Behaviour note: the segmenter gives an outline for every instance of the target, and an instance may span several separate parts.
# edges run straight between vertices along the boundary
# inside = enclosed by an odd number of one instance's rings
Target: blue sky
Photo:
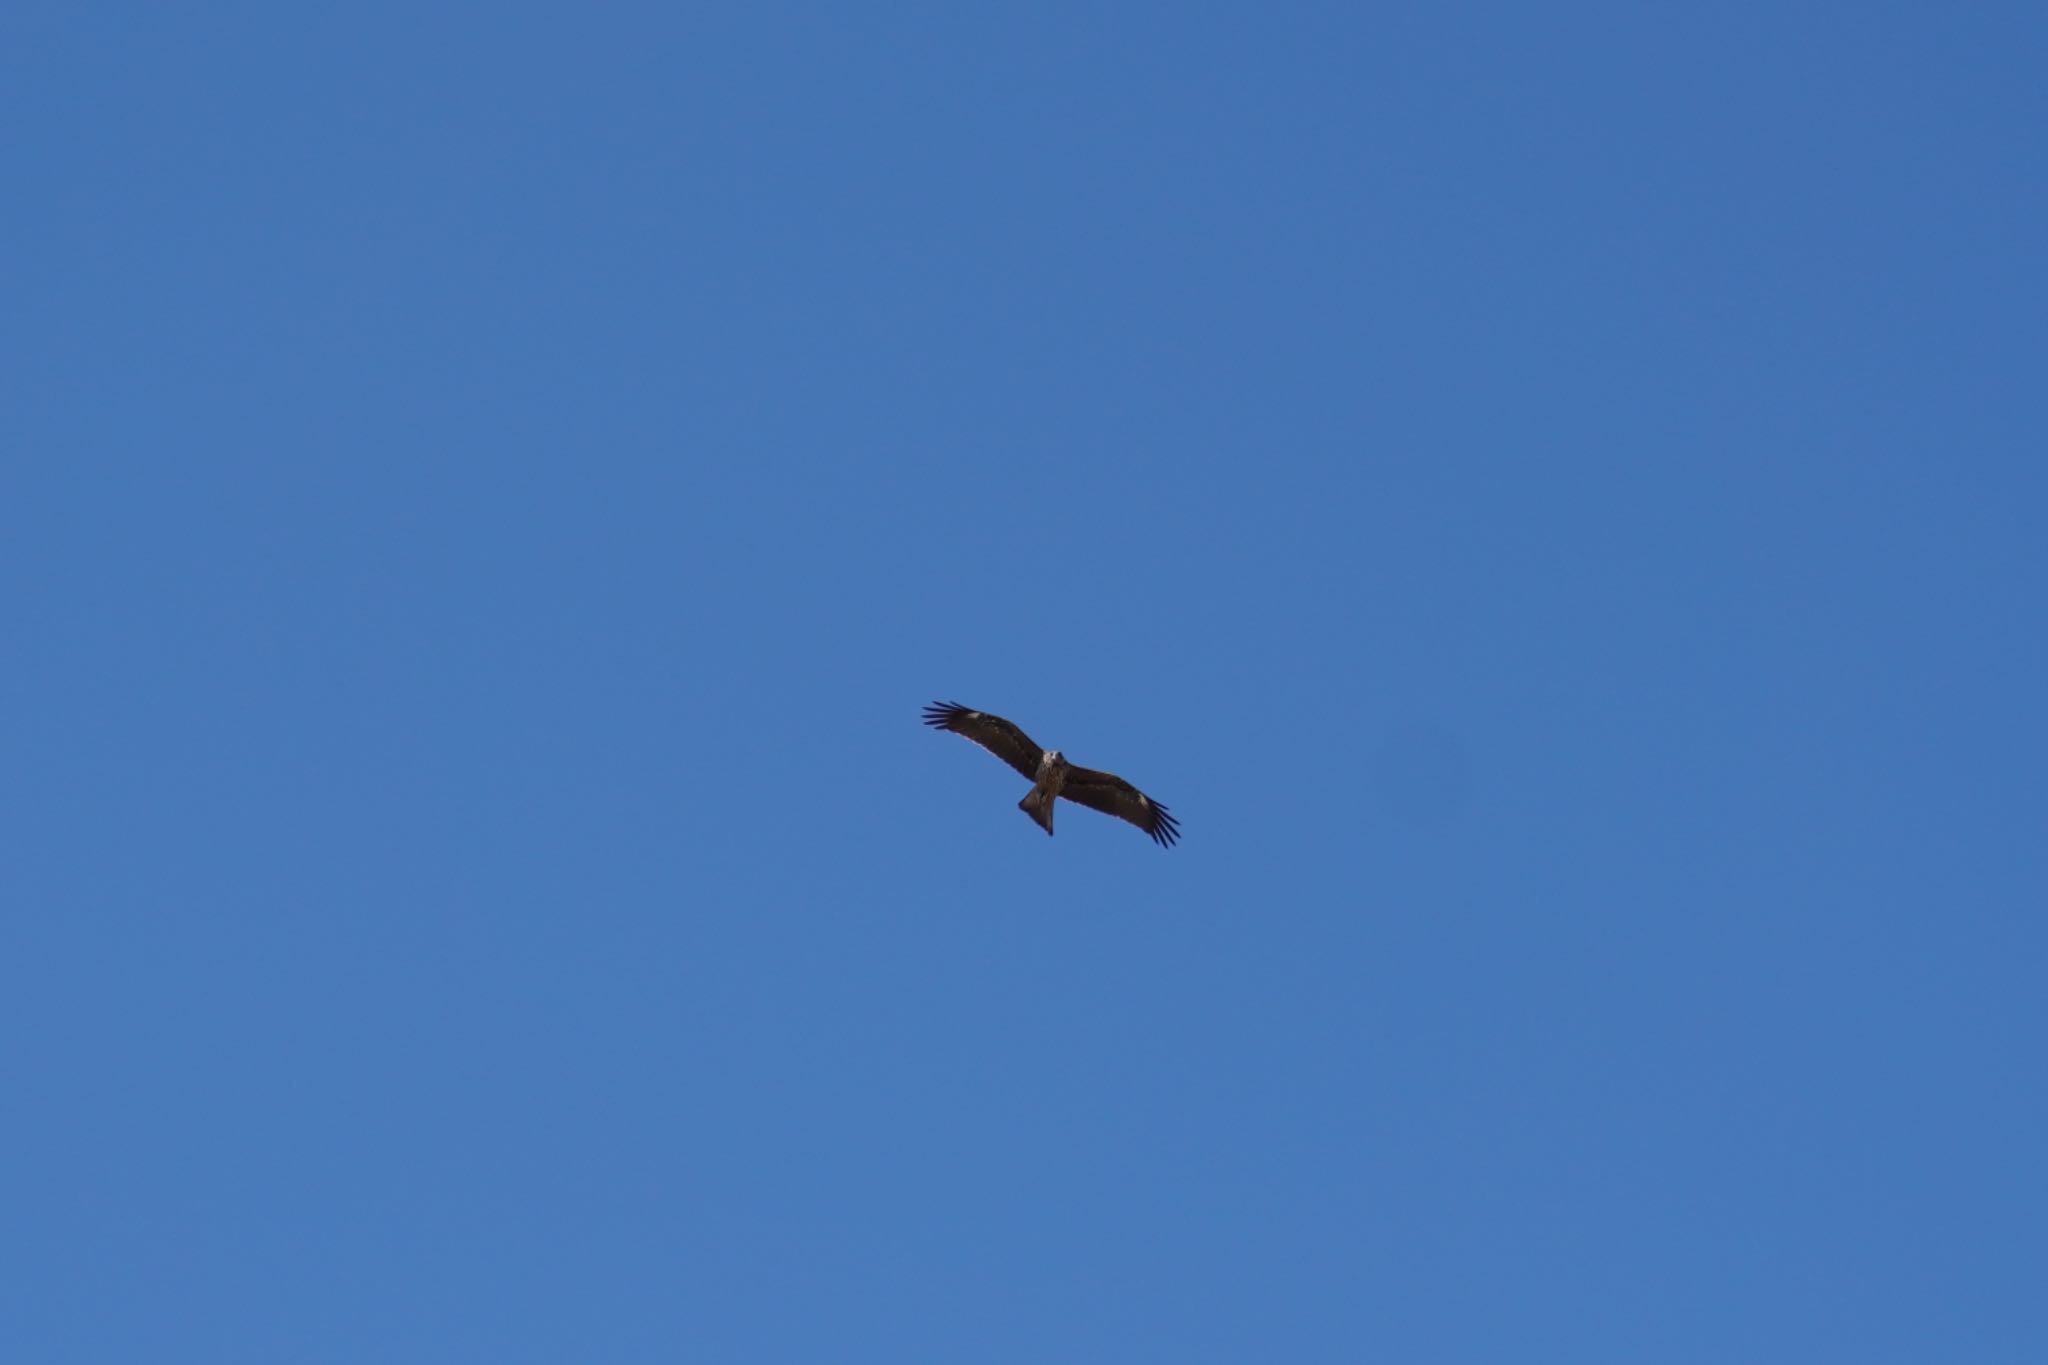
[[[26,2],[0,17],[5,322],[0,322],[0,605],[8,625],[0,740],[1,1354],[18,1361],[2036,1362],[2048,1352],[2048,991],[2048,648],[2044,648],[2044,20],[2036,6],[1104,6],[86,7]],[[1173,807],[1178,849],[1072,806],[1049,841],[1013,808],[1024,784],[987,755],[917,723],[935,697],[993,710]]]

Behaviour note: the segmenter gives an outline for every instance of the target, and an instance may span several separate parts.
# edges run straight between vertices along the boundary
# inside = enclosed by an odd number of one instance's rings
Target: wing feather
[[[1145,832],[1163,847],[1171,847],[1180,837],[1177,822],[1164,806],[1152,800],[1126,781],[1112,774],[1076,766],[1070,768],[1060,792],[1062,797],[1132,823]]]
[[[961,735],[987,749],[1028,779],[1035,780],[1044,751],[1017,726],[1006,719],[967,708],[957,703],[933,703],[924,709],[923,719],[927,725]]]

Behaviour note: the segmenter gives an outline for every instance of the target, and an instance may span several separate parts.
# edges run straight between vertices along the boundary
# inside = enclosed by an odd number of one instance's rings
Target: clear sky
[[[2048,552],[2048,211],[2048,18],[2037,4],[139,6],[13,0],[0,18],[0,651],[0,1356],[11,1362],[1561,1362],[2025,1362],[2048,1360]],[[1173,807],[1179,848],[1072,805],[1049,840],[1014,808],[1025,783],[984,752],[918,724],[934,698],[991,710]]]

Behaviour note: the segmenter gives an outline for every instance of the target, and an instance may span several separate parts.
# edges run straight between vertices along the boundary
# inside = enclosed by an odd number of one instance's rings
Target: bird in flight
[[[1042,750],[1014,722],[953,703],[933,703],[924,709],[925,724],[958,734],[984,747],[1034,783],[1032,790],[1019,802],[1019,807],[1052,836],[1054,800],[1061,797],[1133,823],[1163,847],[1171,847],[1179,837],[1177,823],[1167,810],[1118,776],[1070,764],[1058,750]]]

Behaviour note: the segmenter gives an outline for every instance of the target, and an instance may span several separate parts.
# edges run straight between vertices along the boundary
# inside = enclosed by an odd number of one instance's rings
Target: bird
[[[1071,764],[1059,750],[1043,750],[1010,720],[954,703],[934,702],[924,708],[923,719],[927,725],[963,736],[990,751],[1035,784],[1018,806],[1052,836],[1054,799],[1062,797],[1129,822],[1145,832],[1162,847],[1171,847],[1179,837],[1178,823],[1168,810],[1119,776]]]

